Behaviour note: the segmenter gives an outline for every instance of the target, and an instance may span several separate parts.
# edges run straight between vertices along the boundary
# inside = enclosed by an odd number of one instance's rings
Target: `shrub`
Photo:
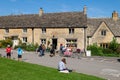
[[[87,50],[91,50],[91,54],[93,55],[97,55],[102,56],[103,55],[102,48],[99,47],[95,44],[89,46],[88,45]]]
[[[22,43],[22,44],[17,45],[19,46],[15,46],[15,49],[19,47],[20,47],[25,50],[30,51],[36,51],[36,49],[38,46],[37,42],[34,46],[34,44],[30,44]]]
[[[13,44],[12,40],[9,38],[5,40],[0,40],[0,48],[4,48],[8,45],[12,46]]]

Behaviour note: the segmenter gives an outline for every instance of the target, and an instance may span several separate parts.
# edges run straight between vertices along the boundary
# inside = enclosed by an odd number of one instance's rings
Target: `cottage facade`
[[[0,38],[1,40],[9,38],[9,37],[12,38],[14,45],[12,46],[18,45],[19,43],[19,39],[24,43],[32,43],[37,44],[35,43],[41,44],[45,44],[47,48],[48,46],[49,48],[50,44],[54,44],[55,48],[58,49],[60,48],[60,44],[62,44],[66,46],[75,46],[78,48],[87,50],[86,49],[86,47],[95,43],[100,46],[105,48],[108,47],[108,43],[112,41],[113,37],[114,39],[115,37],[120,44],[120,20],[117,12],[114,11],[111,18],[88,18],[86,12],[86,7],[84,7],[82,12],[70,12],[52,13],[44,13],[43,9],[41,8],[39,12],[39,14],[19,15],[1,16],[0,17]]]
[[[85,49],[86,47],[86,36],[87,20],[87,16],[85,12],[85,8],[83,11],[79,12],[71,12],[53,13],[44,13],[42,9],[41,8],[39,14],[25,15],[20,15],[2,16],[0,18],[0,39],[6,39],[9,37],[13,39],[14,45],[12,46],[18,45],[19,41],[19,39],[22,40],[23,43],[32,43],[45,44],[47,48],[48,47],[52,44],[54,45],[56,49],[59,49],[61,43],[62,44],[66,46],[75,46],[78,48]]]

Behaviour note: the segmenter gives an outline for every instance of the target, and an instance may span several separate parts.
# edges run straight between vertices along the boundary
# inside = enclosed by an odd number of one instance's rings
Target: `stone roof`
[[[45,13],[41,16],[40,16],[37,14],[20,15],[16,15],[4,16],[0,16],[0,28],[11,28],[26,27],[86,27],[87,23],[87,16],[82,13],[84,12],[62,12],[60,13]]]
[[[119,19],[116,21],[115,21],[111,18],[88,18],[87,21],[87,27],[88,25],[87,32],[87,36],[93,36],[93,35],[99,26],[102,22],[105,22],[108,27],[112,32],[114,36],[120,36],[120,19]]]

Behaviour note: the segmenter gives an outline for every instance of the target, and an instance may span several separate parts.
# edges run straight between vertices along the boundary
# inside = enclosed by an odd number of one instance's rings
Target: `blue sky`
[[[21,14],[38,14],[40,8],[43,8],[44,12],[46,13],[63,12],[69,12],[78,11],[82,11],[85,4],[87,7],[87,13],[88,17],[111,17],[113,11],[117,11],[120,15],[120,0],[1,0],[0,3],[0,16],[10,15],[12,14],[16,15]]]

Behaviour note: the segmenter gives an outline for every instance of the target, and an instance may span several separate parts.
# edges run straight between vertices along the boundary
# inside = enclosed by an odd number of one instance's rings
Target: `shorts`
[[[22,58],[22,55],[18,55],[18,58]]]
[[[7,56],[11,57],[11,53],[7,53]]]

